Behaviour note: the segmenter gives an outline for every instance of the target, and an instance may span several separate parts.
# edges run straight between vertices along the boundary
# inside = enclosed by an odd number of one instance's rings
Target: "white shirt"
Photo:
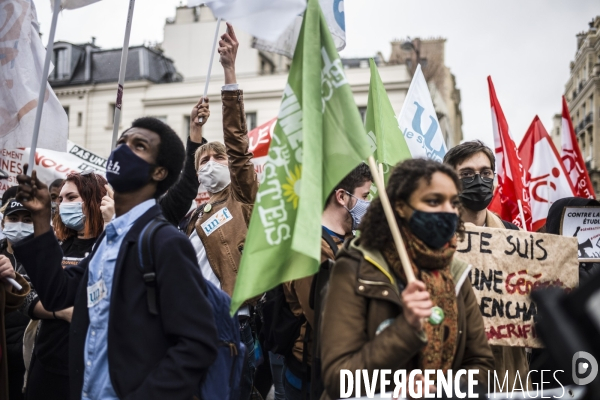
[[[201,240],[198,235],[195,228],[190,236],[191,242],[196,252],[198,262],[202,274],[205,279],[206,280],[214,284],[217,288],[221,289],[221,284],[211,267],[209,261],[207,257],[206,251]]]

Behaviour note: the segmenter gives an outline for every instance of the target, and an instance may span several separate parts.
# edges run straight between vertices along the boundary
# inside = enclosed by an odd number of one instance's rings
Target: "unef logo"
[[[232,215],[226,207],[214,213],[216,214],[200,225],[207,236],[209,236],[219,228],[226,223],[233,219]]]

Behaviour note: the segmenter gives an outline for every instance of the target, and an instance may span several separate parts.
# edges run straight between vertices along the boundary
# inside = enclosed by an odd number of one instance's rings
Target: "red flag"
[[[572,184],[575,189],[575,195],[578,197],[594,199],[594,190],[579,147],[574,130],[565,97],[563,95],[562,100],[562,161],[569,176]]]
[[[574,190],[560,156],[540,119],[537,115],[532,122],[519,147],[519,153],[529,186],[530,203],[532,215],[532,230],[536,231],[545,224],[549,209],[553,202],[562,198],[575,196]]]
[[[511,222],[523,229],[531,230],[531,212],[527,182],[525,178],[525,172],[518,154],[516,145],[511,137],[509,127],[497,98],[491,77],[488,75],[488,81],[490,96],[494,137],[498,185],[489,209],[498,214],[504,220]]]

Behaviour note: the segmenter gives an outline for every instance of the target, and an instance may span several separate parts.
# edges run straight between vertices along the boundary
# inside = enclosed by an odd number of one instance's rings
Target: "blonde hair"
[[[219,142],[214,141],[210,142],[204,144],[198,148],[195,154],[195,169],[198,170],[200,165],[200,160],[202,156],[206,153],[211,152],[215,153],[217,155],[223,155],[227,156],[226,149],[225,145]]]

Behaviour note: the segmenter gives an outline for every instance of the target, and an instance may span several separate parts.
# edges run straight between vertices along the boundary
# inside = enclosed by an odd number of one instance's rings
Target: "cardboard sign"
[[[578,257],[581,259],[595,260],[600,259],[600,207],[566,207],[563,212],[560,231],[563,236],[570,237],[576,237],[578,244]]]
[[[476,227],[472,225],[466,227],[466,232],[463,240],[459,242],[455,257],[469,263],[472,268],[469,275],[484,321],[488,340],[491,345],[526,347],[543,347],[534,329],[534,320],[537,310],[529,295],[535,289],[552,286],[564,288],[567,292],[578,286],[578,274],[577,239],[556,235],[542,234],[522,231]]]

